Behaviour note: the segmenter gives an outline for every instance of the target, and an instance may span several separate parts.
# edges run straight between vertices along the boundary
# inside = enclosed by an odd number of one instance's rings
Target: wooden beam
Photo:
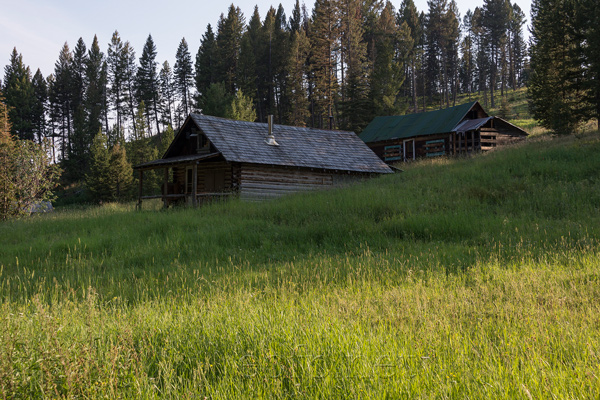
[[[198,181],[197,183],[198,177],[198,167],[197,163],[194,163],[193,167],[192,188],[192,205],[195,206],[197,205],[197,195]]]
[[[143,170],[139,170],[139,183],[138,198],[138,202],[137,207],[140,211],[142,206],[143,184]]]
[[[162,192],[163,198],[163,207],[166,208],[168,207],[168,203],[167,200],[166,195],[168,195],[168,183],[169,171],[168,167],[165,167],[164,170],[163,189],[163,194]]]
[[[456,155],[456,147],[457,133],[455,132],[453,132],[453,138],[452,142],[453,146],[452,154],[455,155]]]

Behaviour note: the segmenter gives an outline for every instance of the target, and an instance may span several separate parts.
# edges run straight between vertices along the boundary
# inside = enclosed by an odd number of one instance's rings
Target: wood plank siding
[[[284,195],[307,190],[323,189],[334,185],[333,173],[329,172],[314,171],[307,169],[293,169],[273,166],[243,163],[241,167],[241,182],[239,191],[241,199],[250,200],[254,200],[277,197]]]

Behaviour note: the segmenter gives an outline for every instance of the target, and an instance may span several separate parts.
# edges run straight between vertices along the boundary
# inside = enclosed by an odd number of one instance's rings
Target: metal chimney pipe
[[[271,137],[273,136],[272,132],[273,126],[273,115],[268,115],[267,120],[268,118],[268,136]]]
[[[275,139],[273,135],[273,115],[268,115],[268,135],[265,141],[268,145],[273,146],[277,146],[279,145]]]

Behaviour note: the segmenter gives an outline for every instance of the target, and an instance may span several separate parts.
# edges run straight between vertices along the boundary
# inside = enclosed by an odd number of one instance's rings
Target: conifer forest
[[[530,110],[542,125],[557,132],[569,132],[580,123],[597,117],[600,109],[598,8],[594,1],[533,0],[529,28],[525,10],[507,0],[484,0],[480,7],[460,12],[455,0],[429,0],[427,10],[418,10],[412,0],[404,0],[399,4],[374,0],[316,0],[311,9],[297,1],[292,10],[272,7],[262,15],[257,6],[249,17],[233,4],[198,38],[182,38],[175,51],[175,64],[160,60],[151,34],[139,53],[115,30],[109,43],[99,43],[95,36],[90,43],[81,38],[73,45],[66,43],[59,51],[53,72],[46,75],[23,63],[23,55],[14,48],[0,85],[14,139],[51,142],[51,161],[62,164],[63,178],[70,182],[89,180],[98,157],[132,165],[160,156],[189,113],[200,112],[209,115],[264,122],[271,113],[279,124],[349,130],[358,133],[376,116],[405,114],[455,105],[459,94],[485,98],[486,106],[496,108],[507,91],[529,86]],[[524,38],[524,30],[531,29],[529,45]],[[99,156],[92,151],[102,148],[106,154]],[[191,48],[188,41],[201,43],[198,48]]]

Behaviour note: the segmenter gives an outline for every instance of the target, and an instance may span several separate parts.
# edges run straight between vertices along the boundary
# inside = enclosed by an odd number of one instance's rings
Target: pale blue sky
[[[182,37],[186,38],[191,52],[194,57],[206,28],[209,23],[215,28],[221,13],[226,13],[231,2],[175,0],[147,0],[143,2],[126,0],[0,0],[0,68],[0,80],[4,75],[4,66],[8,64],[13,47],[23,55],[24,63],[30,67],[33,74],[39,67],[45,77],[51,74],[63,44],[67,42],[72,50],[80,36],[89,47],[96,33],[102,50],[105,54],[112,34],[117,29],[122,39],[131,43],[139,59],[148,34],[152,34],[158,51],[157,60],[161,65],[166,59],[173,67],[175,54]],[[233,3],[240,8],[248,21],[252,13],[257,4],[262,19],[272,4],[275,8],[281,3],[289,19],[296,0],[238,0]],[[483,0],[456,0],[462,17],[467,10],[483,5]],[[531,0],[516,0],[529,19]],[[419,11],[427,11],[427,0],[414,0]],[[306,0],[307,9],[311,12],[314,1]],[[393,5],[398,8],[402,0],[392,0]]]

